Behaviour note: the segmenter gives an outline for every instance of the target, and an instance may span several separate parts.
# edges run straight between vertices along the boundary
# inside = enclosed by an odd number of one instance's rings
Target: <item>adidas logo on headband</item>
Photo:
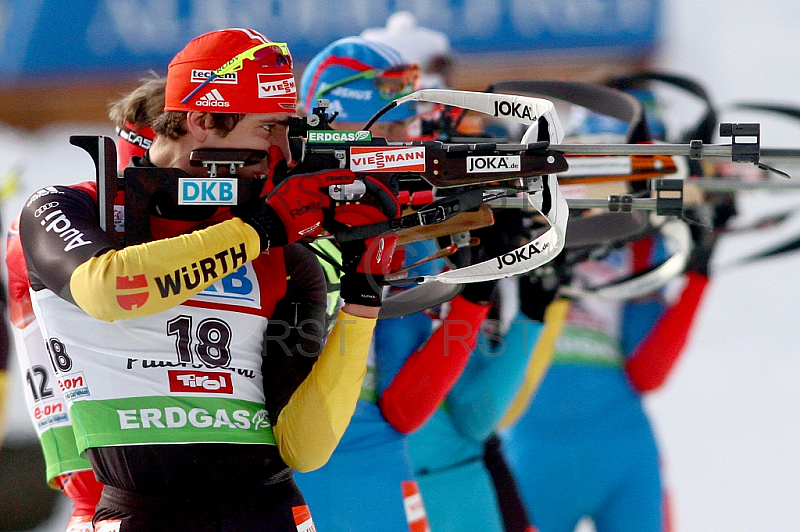
[[[216,107],[226,107],[230,106],[230,103],[226,101],[224,97],[220,93],[217,89],[213,89],[197,100],[197,105],[201,106]]]

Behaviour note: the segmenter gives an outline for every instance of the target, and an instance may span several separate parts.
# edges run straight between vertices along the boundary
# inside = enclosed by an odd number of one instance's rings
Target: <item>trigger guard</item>
[[[363,181],[369,194],[377,200],[381,211],[388,219],[394,219],[399,217],[401,213],[401,208],[396,196],[381,183],[369,176],[364,176]]]
[[[348,202],[342,202],[326,214],[323,226],[331,233],[335,234],[340,230],[347,227],[356,227],[385,222],[389,220],[399,218],[401,213],[401,209],[398,199],[382,183],[368,176],[364,176],[361,180],[365,185],[367,194],[376,200],[378,205],[359,204],[358,213],[355,208],[342,214],[361,217],[361,220],[347,220],[348,216],[340,216],[339,209],[348,207]],[[368,212],[373,211],[374,215]]]

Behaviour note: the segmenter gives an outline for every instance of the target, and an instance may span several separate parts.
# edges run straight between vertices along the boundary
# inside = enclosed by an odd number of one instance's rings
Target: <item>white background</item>
[[[704,301],[689,346],[666,385],[646,399],[662,449],[666,477],[672,496],[676,531],[796,531],[800,522],[800,458],[797,452],[800,435],[800,274],[800,252],[740,268],[718,269]],[[761,2],[665,0],[664,45],[657,62],[666,69],[691,75],[709,89],[719,106],[743,100],[800,105],[798,90],[800,55],[795,29],[800,19],[800,3],[766,0]],[[724,238],[714,259],[720,266],[751,252],[800,235],[800,216],[795,215],[781,228]],[[738,115],[722,113],[722,120],[761,121],[763,146],[800,147],[800,124],[761,115]],[[739,223],[785,208],[800,208],[800,195],[753,193],[741,196]]]

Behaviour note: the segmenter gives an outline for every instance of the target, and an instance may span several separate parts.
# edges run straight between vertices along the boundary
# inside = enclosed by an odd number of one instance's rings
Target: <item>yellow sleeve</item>
[[[503,429],[513,425],[528,408],[543,378],[553,359],[556,339],[560,336],[570,303],[568,299],[559,299],[549,305],[544,315],[544,326],[536,343],[525,372],[524,381],[499,424],[497,429]]]
[[[74,270],[70,278],[70,292],[77,305],[91,316],[104,321],[133,318],[156,314],[182,303],[234,270],[257,257],[260,252],[260,241],[257,232],[237,217],[192,233],[110,251],[86,261]]]
[[[321,467],[327,462],[343,435],[355,410],[365,374],[368,353],[376,320],[353,316],[340,311],[335,324],[318,359],[307,377],[293,394],[279,415],[273,431],[281,456],[288,466],[300,472],[312,471]]]

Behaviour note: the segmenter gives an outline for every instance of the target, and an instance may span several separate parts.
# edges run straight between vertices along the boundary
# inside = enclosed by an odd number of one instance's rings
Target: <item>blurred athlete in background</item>
[[[553,348],[553,362],[528,410],[512,425],[505,436],[507,453],[531,517],[541,532],[571,532],[583,517],[591,518],[598,532],[623,531],[664,531],[669,529],[656,442],[642,403],[641,395],[662,385],[685,345],[708,282],[708,267],[714,240],[706,237],[710,232],[700,227],[682,277],[683,287],[670,299],[662,289],[636,299],[620,300],[593,294],[590,289],[642,273],[664,261],[669,253],[664,238],[650,237],[625,244],[600,258],[569,265],[562,281],[587,292],[570,297],[565,321]],[[607,134],[609,121],[588,115],[579,134],[584,135]]]
[[[418,429],[432,415],[461,373],[475,344],[479,328],[488,311],[485,283],[466,285],[464,292],[451,301],[449,313],[435,331],[433,318],[422,312],[399,318],[378,320],[370,352],[368,372],[353,419],[340,444],[327,464],[313,473],[296,476],[321,531],[428,530],[427,516],[406,450],[406,435]],[[310,114],[320,97],[330,101],[329,111],[340,113],[332,125],[338,129],[358,129],[389,101],[413,91],[417,85],[420,70],[391,47],[356,37],[350,37],[333,42],[311,60],[303,75],[300,89],[304,110]],[[396,141],[409,139],[408,127],[415,125],[414,107],[401,106],[384,115],[371,129],[373,135]],[[412,263],[435,251],[430,240],[404,245],[406,260]],[[429,262],[419,268],[429,272],[437,265]]]

